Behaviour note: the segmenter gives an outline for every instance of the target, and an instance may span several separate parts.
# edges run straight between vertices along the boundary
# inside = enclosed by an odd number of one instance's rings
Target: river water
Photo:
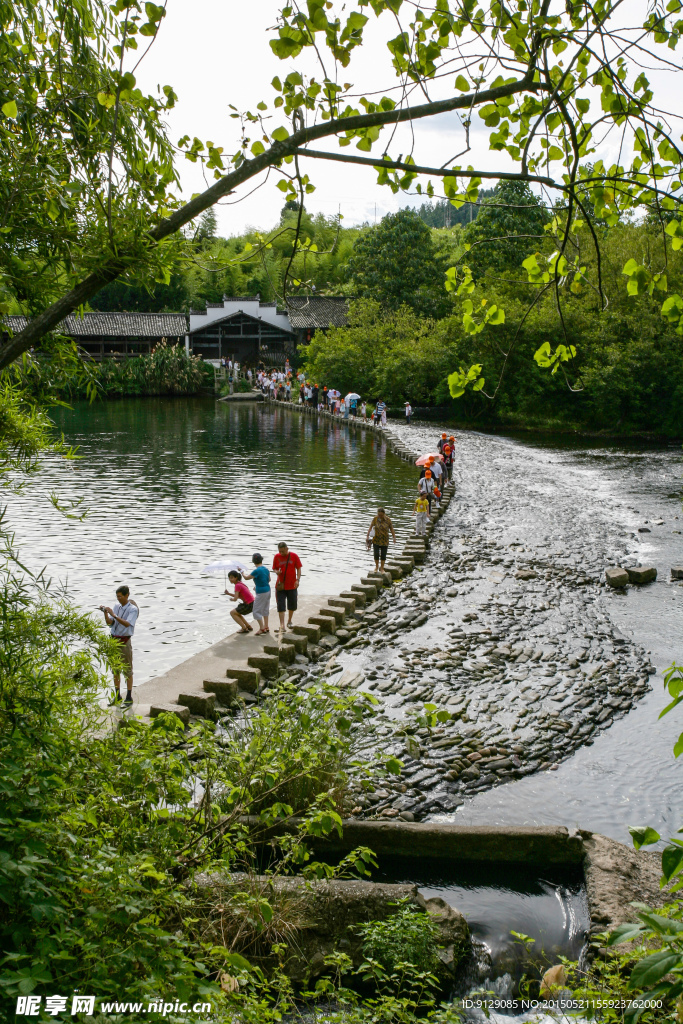
[[[58,410],[54,417],[66,440],[79,448],[80,459],[72,464],[52,459],[18,496],[9,498],[8,523],[25,564],[35,572],[44,567],[56,586],[62,584],[84,610],[115,602],[115,585],[126,582],[141,608],[135,639],[136,685],[158,675],[233,631],[222,575],[202,574],[205,565],[230,554],[248,560],[258,550],[270,566],[278,541],[285,540],[303,559],[302,594],[335,594],[358,581],[360,567],[371,568],[363,541],[377,506],[385,505],[401,538],[411,526],[405,497],[414,474],[374,435],[349,432],[344,426],[321,426],[309,419],[257,404],[240,405],[199,398],[151,399],[78,405],[72,410]],[[49,492],[56,492],[63,506],[82,497],[89,514],[83,522],[62,517],[50,504]]]
[[[115,584],[126,580],[142,609],[136,636],[137,683],[166,670],[229,632],[222,578],[201,573],[204,565],[223,555],[249,556],[254,549],[271,558],[278,540],[285,538],[304,560],[303,593],[336,593],[357,579],[368,562],[363,541],[374,508],[385,504],[401,535],[409,531],[415,469],[397,459],[377,437],[260,405],[236,406],[207,399],[141,399],[61,410],[54,416],[67,441],[80,446],[81,460],[71,466],[52,459],[21,494],[8,498],[8,522],[24,561],[33,571],[42,568],[85,609],[113,601]],[[587,573],[625,560],[658,566],[658,582],[623,594],[596,590],[593,606],[629,638],[645,648],[659,672],[683,653],[682,588],[669,579],[670,566],[682,563],[681,454],[679,446],[649,447],[508,437],[458,431],[457,494],[438,531],[485,538]],[[664,702],[660,677],[652,677],[654,688],[631,711],[552,771],[543,771],[469,797],[449,820],[465,823],[558,823],[597,830],[628,843],[628,825],[650,823],[666,835],[680,827],[683,808],[678,768],[670,750],[682,726],[674,715],[657,721]],[[47,498],[55,490],[63,503],[83,497],[90,513],[84,522],[61,517]],[[439,429],[418,424],[410,428],[413,445],[433,448]],[[567,605],[565,635],[581,625],[579,612]],[[421,631],[428,638],[444,627],[436,615]],[[392,652],[391,644],[380,653],[385,661]],[[406,641],[400,637],[391,642],[397,650]]]

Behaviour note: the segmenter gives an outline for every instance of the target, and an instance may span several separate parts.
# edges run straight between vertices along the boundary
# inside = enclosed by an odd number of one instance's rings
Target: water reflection
[[[247,555],[259,549],[267,561],[284,538],[303,559],[302,593],[334,594],[358,579],[361,569],[372,567],[363,542],[370,518],[379,504],[386,505],[401,533],[410,528],[409,495],[416,471],[389,453],[377,437],[278,409],[184,398],[180,399],[146,399],[78,406],[54,416],[69,443],[79,445],[82,458],[74,467],[52,460],[22,494],[10,497],[8,520],[24,560],[34,571],[46,565],[49,576],[66,583],[73,598],[86,609],[112,600],[115,584],[127,581],[142,609],[136,636],[137,683],[164,671],[229,632],[227,599],[221,599],[222,579],[201,575],[202,566],[226,553]],[[46,496],[54,489],[64,501],[84,495],[91,513],[84,523],[64,519],[52,508]]]

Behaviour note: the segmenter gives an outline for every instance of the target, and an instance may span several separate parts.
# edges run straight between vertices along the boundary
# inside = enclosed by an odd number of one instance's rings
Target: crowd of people
[[[233,591],[226,588],[224,592],[237,606],[229,613],[237,625],[239,634],[259,636],[270,633],[269,620],[272,593],[270,576],[275,576],[275,595],[281,635],[292,629],[294,613],[297,609],[302,567],[301,558],[284,542],[280,542],[270,570],[265,567],[261,553],[253,553],[251,572],[234,569],[227,574]],[[424,535],[434,506],[439,506],[446,483],[453,478],[455,436],[443,432],[437,444],[437,451],[419,459],[421,468],[414,508],[416,535]],[[127,586],[122,585],[116,589],[117,602],[112,607],[100,605],[113,639],[119,644],[127,692],[122,701],[120,672],[114,673],[114,696],[111,704],[132,704],[133,668],[132,639],[140,609],[131,597]],[[390,536],[396,544],[394,525],[384,509],[380,506],[366,533],[366,548],[372,545],[376,571],[384,571]],[[257,631],[246,619],[250,614],[259,626]],[[246,585],[246,580],[254,582],[254,592]]]
[[[256,385],[269,399],[306,405],[316,410],[325,410],[344,419],[357,418],[366,421],[370,419],[374,424],[386,426],[387,418],[387,404],[382,400],[369,404],[353,391],[343,397],[339,390],[320,385],[307,379],[303,372],[295,375],[287,363],[285,369],[272,371],[258,370],[256,377]],[[406,421],[410,423],[413,409],[407,401],[405,405]]]

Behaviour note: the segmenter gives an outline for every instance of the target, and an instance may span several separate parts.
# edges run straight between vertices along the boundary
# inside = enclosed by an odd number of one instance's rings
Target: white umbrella
[[[217,560],[204,568],[203,572],[212,573],[217,573],[222,571],[224,574],[224,584],[226,584],[226,574],[231,571],[250,572],[250,567],[242,560],[228,555],[226,558]]]
[[[354,400],[358,400],[362,397],[358,394],[352,392],[346,395],[346,397],[347,401],[349,399]]]

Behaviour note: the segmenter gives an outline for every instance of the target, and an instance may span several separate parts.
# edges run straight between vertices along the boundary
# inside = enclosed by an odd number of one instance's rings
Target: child
[[[253,553],[252,562],[255,567],[251,574],[244,573],[244,579],[253,579],[255,583],[255,590],[256,594],[253,604],[253,617],[258,621],[260,628],[255,634],[256,636],[269,633],[269,611],[271,596],[270,579],[269,581],[270,571],[263,564],[261,553]]]
[[[242,578],[240,573],[234,570],[228,573],[228,578],[234,586],[234,593],[232,594],[226,589],[225,594],[231,597],[231,600],[240,602],[235,609],[229,613],[236,623],[242,627],[237,633],[247,634],[253,631],[253,627],[248,624],[243,615],[252,613],[254,602],[254,596],[247,586],[241,582]]]
[[[365,420],[367,411],[366,402],[364,399],[361,406],[361,415],[363,420]]]
[[[437,507],[439,507],[441,503],[441,492],[435,484],[434,492],[434,496],[435,502]]]
[[[417,536],[426,535],[426,527],[429,516],[429,504],[425,496],[418,490],[418,496],[415,502],[414,511],[416,517],[415,530]]]

